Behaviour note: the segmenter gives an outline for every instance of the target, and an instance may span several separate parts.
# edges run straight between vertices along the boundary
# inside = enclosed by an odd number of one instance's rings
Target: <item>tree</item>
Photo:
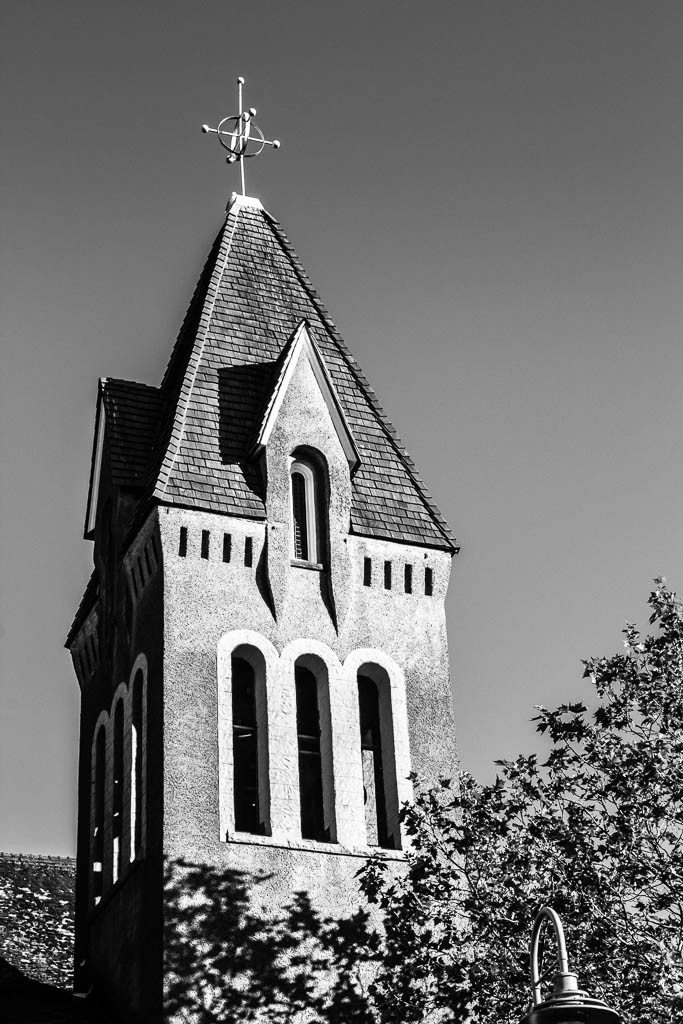
[[[364,893],[382,912],[385,930],[383,963],[371,994],[383,1024],[442,1020],[480,1024],[517,1024],[529,1001],[528,950],[532,920],[541,904],[553,905],[564,921],[572,965],[583,987],[621,1011],[627,1024],[658,1024],[683,1019],[683,608],[661,579],[649,597],[654,634],[643,637],[632,623],[625,628],[624,653],[585,662],[585,672],[596,693],[588,708],[580,702],[549,710],[537,708],[536,729],[550,739],[550,753],[541,763],[534,755],[501,762],[495,783],[481,786],[466,772],[418,794],[414,805],[403,809],[403,822],[413,844],[405,876],[389,879],[379,859],[371,860],[360,875]]]

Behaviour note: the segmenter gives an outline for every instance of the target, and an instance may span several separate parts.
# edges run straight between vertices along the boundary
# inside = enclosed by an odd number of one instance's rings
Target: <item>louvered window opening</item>
[[[301,560],[309,560],[309,545],[307,515],[306,482],[302,474],[295,471],[292,476],[293,529],[294,533],[294,557]]]
[[[260,820],[258,774],[258,733],[256,703],[256,675],[253,666],[243,658],[234,657],[232,661],[232,697],[235,831],[256,834],[264,832]]]
[[[311,671],[301,666],[296,666],[295,673],[297,729],[301,824],[301,838],[322,841],[330,841],[329,829],[325,827],[322,775],[321,738],[317,679]]]
[[[121,875],[123,863],[123,822],[124,770],[124,727],[123,700],[120,699],[117,703],[114,719],[113,783],[113,795],[112,799],[113,815],[112,827],[113,845],[113,879],[115,883]]]
[[[133,685],[131,730],[131,785],[130,804],[131,820],[130,824],[131,834],[131,860],[135,859],[141,852],[142,844],[142,768],[143,746],[143,676],[139,670],[135,677]]]
[[[370,678],[359,674],[358,688],[361,749],[365,810],[366,833],[368,845],[383,848],[394,848],[393,837],[389,836],[386,803],[380,718],[379,697],[376,683]]]
[[[105,728],[100,726],[95,744],[94,787],[94,798],[92,840],[92,891],[94,903],[99,904],[103,891],[104,828],[105,788]]]

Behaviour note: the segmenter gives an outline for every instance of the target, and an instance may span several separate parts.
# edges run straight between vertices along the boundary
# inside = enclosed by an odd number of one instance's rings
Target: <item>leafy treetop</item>
[[[660,579],[649,597],[653,635],[642,636],[633,624],[626,625],[623,654],[586,661],[585,672],[595,690],[596,702],[565,704],[553,710],[537,708],[536,728],[550,740],[550,752],[542,763],[533,755],[501,762],[495,783],[481,786],[466,772],[418,794],[415,804],[404,809],[402,819],[413,844],[405,877],[389,878],[379,860],[370,861],[360,877],[366,896],[380,907],[385,925],[385,954],[372,994],[380,1019],[387,1024],[443,1020],[481,1024],[512,1024],[520,1019],[529,997],[528,950],[532,920],[541,904],[554,906],[565,924],[571,964],[584,988],[620,1011],[626,1024],[661,1024],[683,1017],[683,613],[681,603]]]

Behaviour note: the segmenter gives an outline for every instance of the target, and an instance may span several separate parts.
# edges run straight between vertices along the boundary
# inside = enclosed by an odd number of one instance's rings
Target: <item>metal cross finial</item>
[[[277,140],[270,141],[265,139],[262,132],[254,122],[256,111],[253,107],[243,111],[243,86],[246,80],[240,76],[237,80],[239,114],[223,118],[215,129],[206,124],[201,127],[204,133],[216,133],[219,142],[228,153],[227,162],[232,163],[239,161],[241,179],[242,195],[246,195],[245,184],[244,159],[259,155],[267,145],[277,149],[281,143]],[[247,151],[250,144],[256,147],[251,153]]]

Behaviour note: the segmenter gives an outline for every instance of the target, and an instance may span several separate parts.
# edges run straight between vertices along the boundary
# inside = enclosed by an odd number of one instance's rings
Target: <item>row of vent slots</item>
[[[222,561],[226,563],[231,562],[232,552],[232,535],[228,533],[223,533]],[[201,530],[201,545],[200,554],[202,559],[208,560],[210,548],[210,530]],[[244,565],[251,568],[253,562],[253,537],[246,537],[244,545]],[[188,528],[183,525],[180,529],[179,549],[178,553],[180,557],[187,557]]]
[[[410,564],[404,564],[404,592],[408,594],[413,594],[413,566]],[[425,567],[424,574],[424,592],[426,596],[432,596],[433,592],[433,569],[429,567]],[[369,557],[364,557],[364,575],[363,582],[366,587],[372,586],[372,559]],[[384,560],[384,587],[387,591],[392,589],[392,562],[389,560]]]
[[[149,547],[146,545],[142,554],[131,566],[131,579],[134,596],[136,600],[143,589],[148,579],[152,576],[153,572],[149,551]],[[159,560],[159,555],[155,536],[152,534],[150,538],[152,548],[155,560],[158,566]],[[135,568],[139,575],[139,581],[136,575]],[[145,575],[145,565],[147,570],[147,578]]]

